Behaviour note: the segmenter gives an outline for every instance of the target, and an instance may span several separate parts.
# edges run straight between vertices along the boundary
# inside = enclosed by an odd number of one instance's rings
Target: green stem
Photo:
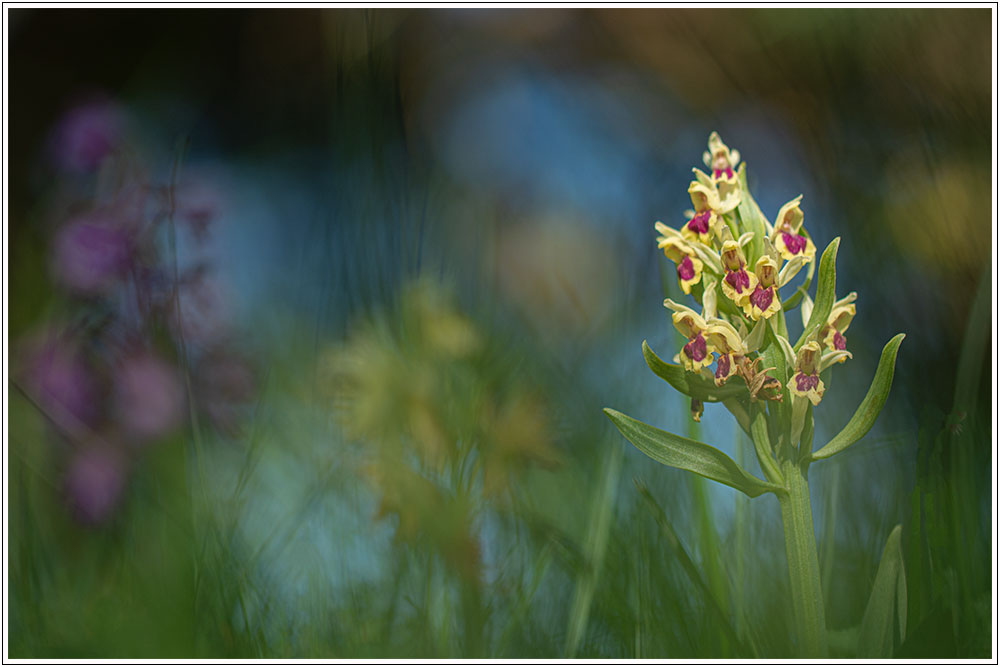
[[[760,466],[768,482],[784,486],[785,482],[777,461],[774,456],[768,433],[767,416],[763,408],[756,405],[753,409],[753,415],[751,425],[751,435]]]
[[[788,493],[778,494],[782,514],[794,615],[798,627],[800,658],[825,658],[827,654],[826,631],[823,599],[806,466],[788,460],[781,462]]]

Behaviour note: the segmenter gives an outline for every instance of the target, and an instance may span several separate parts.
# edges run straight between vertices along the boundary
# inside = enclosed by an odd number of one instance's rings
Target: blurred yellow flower
[[[464,576],[476,578],[481,568],[478,543],[473,529],[475,512],[504,492],[515,488],[516,476],[529,465],[554,466],[560,461],[552,440],[547,414],[539,397],[490,368],[479,353],[485,346],[484,334],[455,305],[448,291],[425,280],[405,288],[396,315],[380,316],[355,329],[348,339],[325,355],[321,372],[333,389],[335,416],[346,437],[365,445],[363,476],[381,497],[377,517],[398,516],[397,539],[408,541],[425,540]]]

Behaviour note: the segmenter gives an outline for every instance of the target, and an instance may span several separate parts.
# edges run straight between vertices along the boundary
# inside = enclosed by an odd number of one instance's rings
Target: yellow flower
[[[690,294],[692,286],[700,282],[704,264],[697,256],[692,246],[687,243],[682,237],[673,235],[658,237],[658,247],[662,249],[666,257],[675,262],[679,282],[684,294]]]
[[[819,343],[811,340],[799,350],[796,360],[795,371],[786,386],[794,396],[808,398],[814,406],[819,404],[825,391],[825,386],[818,374],[821,351]]]
[[[815,257],[816,249],[811,239],[801,234],[804,214],[799,206],[803,195],[799,196],[782,206],[777,216],[772,235],[772,241],[784,260],[791,260],[797,256],[805,256],[809,261]]]
[[[705,332],[707,324],[703,317],[691,309],[667,299],[663,302],[665,306],[675,311],[672,316],[673,324],[688,341],[683,347],[678,356],[680,361],[686,370],[697,373],[702,368],[710,366],[713,362],[712,347],[705,338]]]
[[[681,230],[681,234],[687,239],[704,243],[709,243],[716,227],[718,218],[715,209],[719,208],[718,195],[714,189],[696,181],[692,181],[689,187],[689,192],[694,207],[694,211],[692,216]]]
[[[839,351],[846,351],[846,337],[843,335],[850,325],[856,312],[854,302],[858,296],[853,292],[846,297],[836,302],[833,306],[824,327],[820,333],[820,337],[827,349],[834,352]],[[839,357],[837,361],[843,364],[850,352]]]
[[[719,355],[716,365],[715,378],[715,385],[720,386],[736,373],[739,359],[747,353],[744,343],[736,329],[727,321],[720,319],[713,319],[708,322],[705,331],[706,341]]]
[[[763,254],[756,263],[754,274],[757,278],[758,283],[743,305],[744,313],[756,322],[762,318],[767,319],[779,311],[782,307],[775,282],[778,275],[777,263],[770,257]]]
[[[710,192],[710,201],[712,208],[717,215],[723,215],[737,208],[741,200],[739,183],[735,176],[731,179],[714,179],[696,167],[691,170],[695,173],[697,183],[706,187]]]
[[[730,149],[721,139],[717,132],[712,132],[708,141],[709,150],[703,154],[703,160],[706,166],[712,170],[712,177],[717,181],[731,182],[736,185],[736,171],[740,158],[739,151]]]
[[[725,273],[722,283],[723,293],[737,305],[742,307],[747,302],[757,285],[758,279],[754,274],[747,271],[745,257],[738,242],[730,239],[724,242],[721,254],[722,262]]]

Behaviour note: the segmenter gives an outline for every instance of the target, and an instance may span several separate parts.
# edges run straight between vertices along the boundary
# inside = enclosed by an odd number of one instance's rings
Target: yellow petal
[[[741,353],[745,352],[742,339],[731,323],[721,319],[713,319],[708,321],[705,330],[706,340],[712,344],[714,348],[722,353],[730,353],[734,352]]]
[[[774,226],[775,231],[788,231],[797,234],[804,220],[804,214],[799,206],[804,195],[799,196],[783,205],[780,209],[775,221]]]

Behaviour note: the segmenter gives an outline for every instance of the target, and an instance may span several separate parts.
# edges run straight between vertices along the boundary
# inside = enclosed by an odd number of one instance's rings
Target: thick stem
[[[822,590],[806,468],[786,460],[781,464],[788,493],[778,494],[781,507],[794,613],[799,637],[799,648],[803,658],[827,658],[826,630]]]

